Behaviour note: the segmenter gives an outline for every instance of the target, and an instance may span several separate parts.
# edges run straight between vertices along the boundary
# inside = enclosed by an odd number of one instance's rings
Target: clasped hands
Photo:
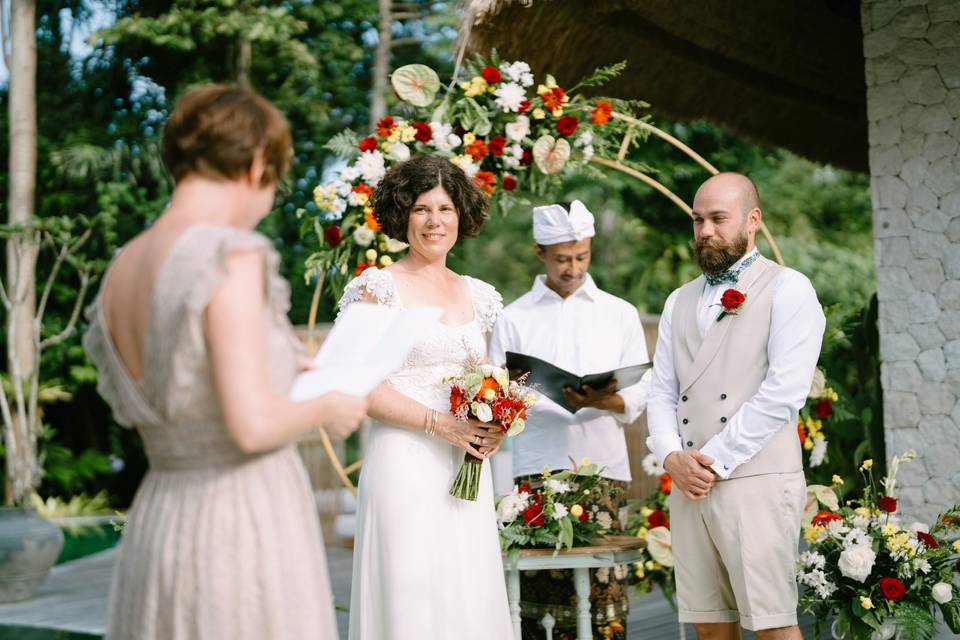
[[[591,408],[610,411],[621,414],[625,408],[623,398],[617,392],[617,381],[614,377],[603,389],[595,389],[588,385],[583,385],[579,392],[571,387],[563,387],[564,398],[570,405],[578,408]]]
[[[663,465],[665,471],[670,474],[674,486],[679,488],[686,497],[691,500],[699,500],[705,498],[712,489],[718,477],[710,466],[716,461],[709,456],[695,449],[689,449],[685,451],[676,451],[669,454],[665,459]]]

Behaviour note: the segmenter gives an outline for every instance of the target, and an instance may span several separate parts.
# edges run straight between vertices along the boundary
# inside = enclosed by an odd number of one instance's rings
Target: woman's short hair
[[[418,155],[390,169],[372,194],[372,204],[375,215],[383,233],[394,239],[406,241],[410,211],[419,196],[439,185],[450,197],[459,215],[458,237],[476,237],[488,215],[489,199],[457,165],[442,157],[427,155]]]
[[[193,173],[216,179],[235,179],[250,167],[256,153],[262,149],[265,167],[261,185],[275,184],[282,178],[289,166],[292,153],[290,129],[286,119],[273,104],[251,90],[220,85],[209,84],[192,89],[178,100],[164,127],[162,150],[164,163],[176,182]]]

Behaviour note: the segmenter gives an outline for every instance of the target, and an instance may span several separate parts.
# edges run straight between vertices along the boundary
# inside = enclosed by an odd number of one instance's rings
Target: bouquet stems
[[[450,489],[450,495],[457,498],[465,500],[473,501],[477,498],[483,461],[476,458],[472,455],[468,453],[464,455],[464,460],[460,467],[457,475]]]

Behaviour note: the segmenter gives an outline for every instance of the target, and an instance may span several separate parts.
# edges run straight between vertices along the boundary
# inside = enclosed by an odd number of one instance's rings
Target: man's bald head
[[[756,186],[750,178],[743,174],[735,172],[721,172],[707,179],[698,190],[694,200],[695,210],[698,199],[702,199],[700,194],[718,196],[730,203],[735,202],[739,204],[738,210],[744,214],[760,207],[759,193]]]

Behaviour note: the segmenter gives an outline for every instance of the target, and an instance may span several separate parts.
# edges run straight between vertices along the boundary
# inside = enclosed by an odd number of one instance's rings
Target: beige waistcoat
[[[747,298],[736,315],[729,314],[713,324],[702,339],[698,327],[698,307],[706,279],[702,276],[680,288],[672,316],[672,343],[679,390],[677,421],[684,448],[700,449],[723,428],[744,403],[757,393],[769,367],[767,350],[775,279],[780,272],[780,266],[761,256],[741,274],[738,284],[730,286],[746,294]],[[785,424],[753,458],[735,469],[730,478],[775,473],[802,471],[801,449],[795,424]],[[723,309],[717,306],[717,316]]]

